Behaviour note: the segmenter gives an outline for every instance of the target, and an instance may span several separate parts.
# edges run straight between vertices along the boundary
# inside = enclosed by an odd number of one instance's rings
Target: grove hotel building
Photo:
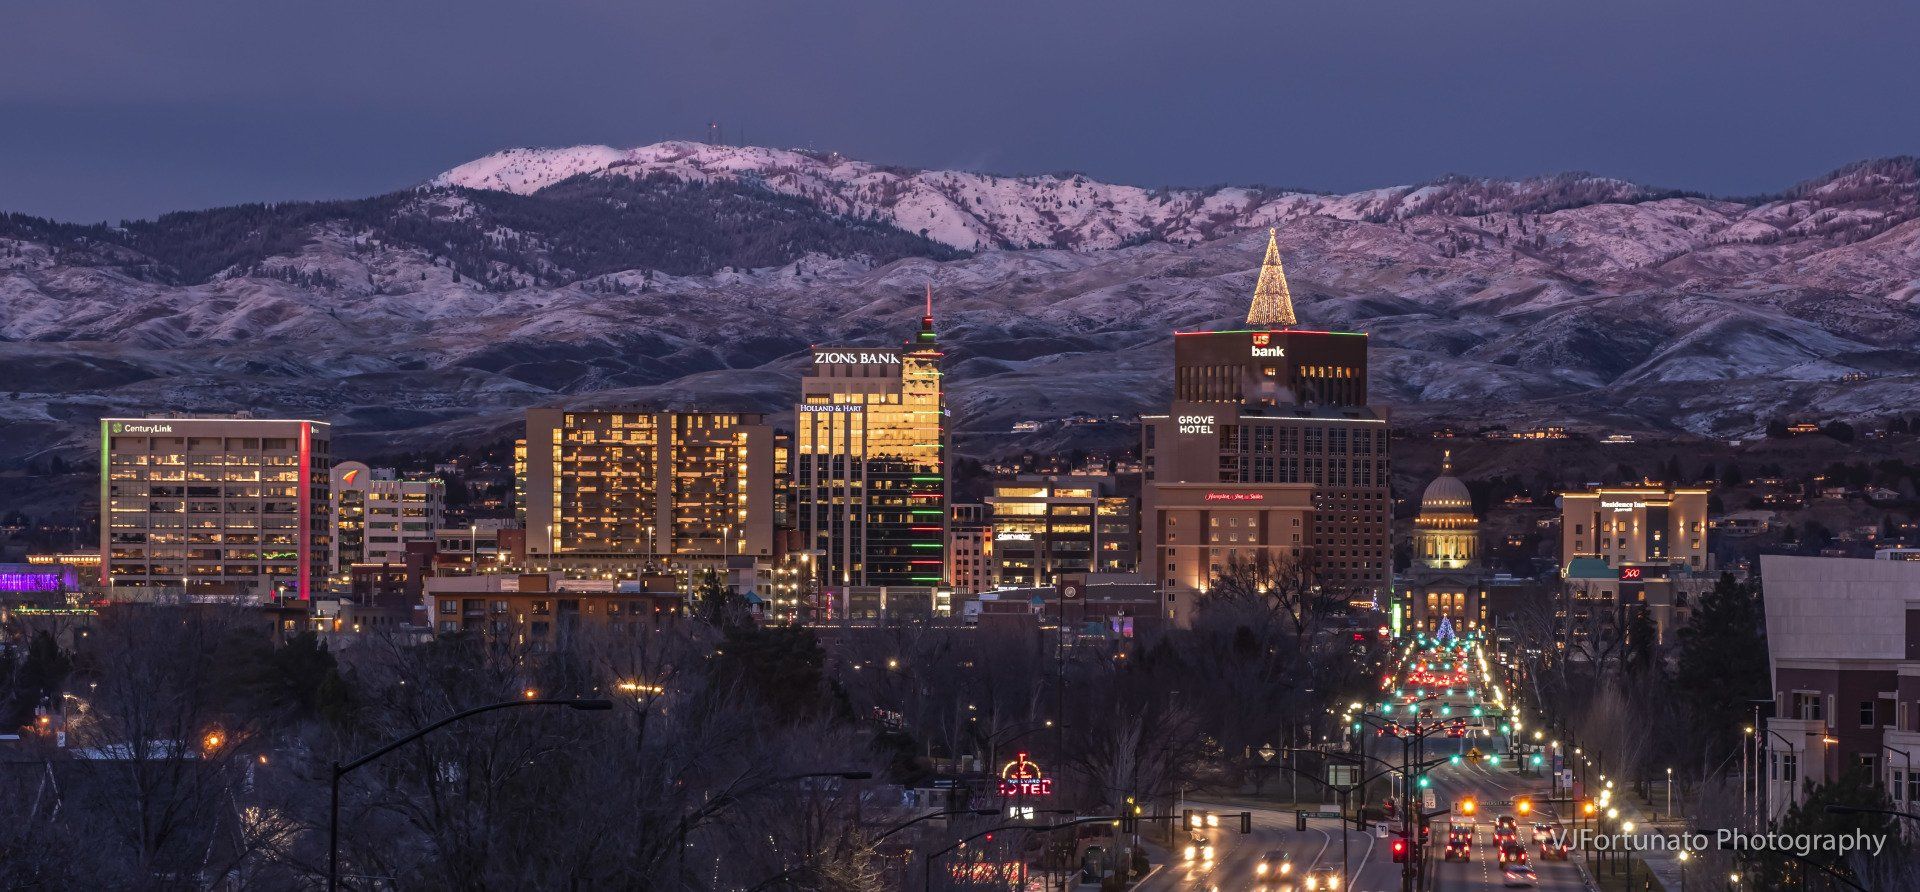
[[[329,506],[330,425],[319,421],[222,418],[109,418],[101,420],[101,545],[103,585],[127,595],[169,589],[195,595],[310,598],[317,583],[324,579],[331,552]]]
[[[814,347],[811,366],[801,378],[801,402],[796,405],[793,463],[794,523],[799,532],[799,548],[812,554],[818,582],[829,587],[938,587],[946,581],[948,479],[946,472],[946,414],[929,296],[928,311],[915,338],[900,348]]]
[[[525,468],[527,561],[537,570],[555,570],[578,576],[629,577],[644,571],[720,569],[731,556],[770,557],[773,551],[774,483],[773,431],[759,415],[738,413],[540,408],[527,410]]]
[[[1216,508],[1234,504],[1235,493],[1250,503],[1282,498],[1271,485],[1297,485],[1310,495],[1299,547],[1310,551],[1314,577],[1323,589],[1351,600],[1385,602],[1392,592],[1390,464],[1390,426],[1384,413],[1367,404],[1368,337],[1361,333],[1298,330],[1275,239],[1271,237],[1245,330],[1176,332],[1174,398],[1167,415],[1143,417],[1142,443],[1149,529],[1163,530],[1156,506],[1170,495],[1169,485],[1182,485],[1178,501],[1192,500],[1186,485],[1199,484]],[[1169,559],[1164,538],[1155,540],[1161,552],[1151,575],[1165,582],[1191,585],[1225,568],[1224,551],[1189,569]],[[1261,543],[1276,548],[1293,548],[1291,529],[1282,540]]]

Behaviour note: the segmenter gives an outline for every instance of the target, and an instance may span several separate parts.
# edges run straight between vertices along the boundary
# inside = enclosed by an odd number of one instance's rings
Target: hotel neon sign
[[[1052,791],[1052,779],[1046,777],[1038,765],[1030,760],[1026,751],[1017,752],[1015,760],[1008,763],[1002,768],[999,789],[1000,796],[1050,796]]]

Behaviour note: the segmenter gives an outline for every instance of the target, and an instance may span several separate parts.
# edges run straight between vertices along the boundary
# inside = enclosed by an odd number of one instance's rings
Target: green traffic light
[[[1473,715],[1477,717],[1482,715],[1482,708],[1476,705],[1473,709]]]
[[[1419,779],[1418,786],[1423,789],[1430,788],[1430,780],[1427,776],[1423,775]]]
[[[1451,715],[1451,706],[1443,706],[1441,712],[1442,715]]]
[[[1449,757],[1450,764],[1458,765],[1462,763],[1462,758],[1459,754],[1455,754]]]

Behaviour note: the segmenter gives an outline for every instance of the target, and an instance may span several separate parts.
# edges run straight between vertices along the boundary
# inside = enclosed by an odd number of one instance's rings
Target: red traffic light
[[[1393,861],[1397,863],[1402,863],[1406,861],[1407,855],[1407,840],[1398,838],[1393,840],[1391,851]]]

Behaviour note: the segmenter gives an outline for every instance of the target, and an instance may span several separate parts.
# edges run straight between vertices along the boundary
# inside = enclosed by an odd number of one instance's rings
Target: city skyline
[[[10,9],[0,43],[0,765],[0,889],[638,889],[676,892],[1390,892],[1920,889],[1920,504],[1920,153],[1918,7],[1873,0],[1626,0],[1608,5],[1449,0],[1314,4],[1123,0],[942,5],[750,0],[427,4],[93,0]]]

